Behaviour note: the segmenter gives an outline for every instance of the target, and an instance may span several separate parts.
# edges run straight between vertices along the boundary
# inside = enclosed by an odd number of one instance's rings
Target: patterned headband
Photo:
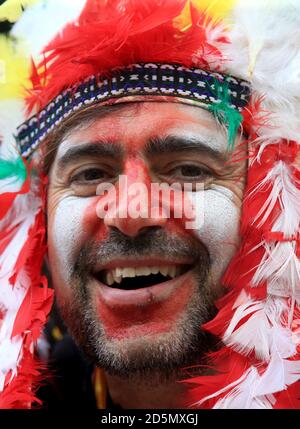
[[[45,108],[18,127],[16,137],[18,147],[22,156],[28,158],[51,131],[66,118],[79,109],[90,105],[108,102],[113,103],[125,98],[132,97],[131,101],[135,101],[140,97],[145,98],[151,96],[153,101],[156,96],[177,98],[179,102],[193,104],[211,111],[228,126],[232,117],[238,115],[249,102],[250,94],[250,84],[238,78],[215,72],[210,72],[194,68],[188,68],[174,64],[163,64],[143,63],[134,65],[117,71],[113,71],[110,78],[104,78],[100,76],[91,76],[78,86],[66,90],[49,103]]]

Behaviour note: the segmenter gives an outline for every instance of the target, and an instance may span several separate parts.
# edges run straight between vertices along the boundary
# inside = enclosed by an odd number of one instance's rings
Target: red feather
[[[39,337],[51,308],[53,300],[53,290],[47,289],[47,281],[41,273],[43,261],[46,249],[45,242],[45,228],[44,207],[41,207],[35,218],[34,223],[28,232],[28,236],[18,257],[14,269],[14,273],[9,280],[14,285],[21,271],[25,271],[29,278],[30,284],[25,297],[19,309],[15,320],[12,334],[12,338],[16,336],[21,336],[23,343],[21,360],[17,369],[17,373],[11,381],[11,374],[7,374],[5,381],[4,389],[0,395],[0,409],[17,408],[31,408],[32,404],[39,402],[35,396],[35,389],[41,381],[41,371],[43,367],[34,357],[32,353],[32,344],[35,344]],[[2,231],[0,237],[0,251],[4,251],[7,243],[18,230],[18,225],[15,229]],[[13,200],[18,195],[29,191],[30,176],[29,176],[23,187],[18,193],[11,194]],[[41,190],[40,194],[45,202],[44,189],[44,181],[41,177]],[[0,195],[0,203],[4,196]]]
[[[248,359],[226,347],[217,352],[210,355],[210,359],[213,367],[217,368],[217,372],[211,375],[206,375],[194,378],[189,380],[185,380],[190,386],[186,400],[186,405],[195,408],[199,408],[196,402],[219,391],[240,378],[249,367],[249,363]],[[200,405],[200,408],[212,408],[222,395],[220,395],[206,401]],[[228,387],[226,394],[230,390]]]
[[[251,283],[254,274],[261,261],[264,254],[263,242],[269,233],[280,212],[280,205],[276,205],[262,226],[258,225],[261,219],[255,220],[258,211],[266,201],[272,189],[268,184],[258,192],[251,193],[265,178],[277,161],[282,160],[290,164],[296,161],[299,154],[299,146],[294,142],[283,141],[277,144],[269,144],[262,153],[260,163],[256,158],[259,148],[254,149],[255,160],[249,168],[241,221],[241,231],[242,241],[239,252],[231,261],[222,280],[223,284],[228,288],[229,292],[217,302],[218,313],[214,319],[205,324],[203,328],[216,336],[221,340],[235,311],[234,304],[239,293],[243,289],[253,300],[264,300],[267,296],[267,287],[265,283],[253,287]],[[212,363],[210,371],[213,375],[204,375],[186,380],[189,384],[194,386],[189,393],[189,405],[194,403],[222,389],[231,383],[238,380],[247,369],[253,366],[261,373],[266,369],[266,362],[259,361],[252,352],[247,356],[242,356],[224,345],[218,352],[207,356]],[[300,392],[299,383],[295,383],[286,390],[275,395],[276,401],[275,408],[299,408]],[[230,389],[226,391],[201,405],[202,408],[210,408],[214,406],[217,400],[229,393]],[[297,184],[299,172],[295,166],[294,177]],[[237,328],[247,321],[249,315],[239,322]],[[296,306],[294,315],[294,319],[300,316]],[[298,354],[295,359],[299,358]]]
[[[173,25],[173,20],[180,15],[186,3],[186,0],[145,0],[141,1],[131,0],[113,0],[106,2],[99,0],[88,0],[86,6],[77,22],[69,24],[46,48],[44,61],[37,67],[33,67],[32,82],[33,87],[28,98],[28,107],[30,112],[35,105],[40,109],[63,90],[79,83],[89,76],[97,74],[108,75],[112,69],[122,68],[137,62],[164,62],[179,63],[186,66],[209,67],[206,58],[213,56],[219,65],[221,60],[221,53],[207,41],[206,29],[211,20],[206,15],[193,8],[192,12],[193,24],[189,29],[183,32]],[[41,82],[48,83],[41,88]]]

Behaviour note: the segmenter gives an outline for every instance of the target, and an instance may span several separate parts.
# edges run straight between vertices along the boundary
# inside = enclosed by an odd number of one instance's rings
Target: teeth
[[[147,276],[151,274],[156,274],[160,273],[166,277],[168,276],[174,278],[181,274],[181,268],[183,267],[173,265],[165,266],[158,266],[146,267],[148,266],[140,267],[135,267],[115,268],[111,270],[107,270],[105,278],[107,285],[111,286],[115,282],[120,284],[123,278],[132,278],[138,276]]]
[[[124,268],[122,273],[122,277],[124,278],[127,277],[131,277],[129,278],[135,277],[136,273],[135,272],[135,268]]]
[[[108,286],[109,284],[109,286],[113,284],[114,282],[114,278],[111,271],[108,271],[106,274],[106,282]]]
[[[166,267],[160,267],[160,270],[161,274],[164,274],[162,275],[167,276],[169,273],[169,267],[165,266]]]
[[[138,276],[146,276],[151,274],[151,269],[147,267],[139,267],[135,268],[135,275]]]
[[[117,268],[113,270],[113,275],[116,277],[122,277],[122,272],[123,272],[122,268]]]
[[[169,274],[171,278],[175,278],[176,276],[176,268],[177,267],[173,266],[171,268],[170,266],[169,273]]]

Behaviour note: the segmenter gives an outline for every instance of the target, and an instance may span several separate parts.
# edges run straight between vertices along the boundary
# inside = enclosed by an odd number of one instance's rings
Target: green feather
[[[229,91],[227,82],[222,82],[216,79],[215,78],[214,85],[214,90],[216,98],[221,101],[215,104],[211,104],[208,108],[209,111],[212,112],[216,119],[227,127],[228,133],[228,149],[230,150],[234,149],[234,145],[237,134],[243,119],[242,114],[235,108],[231,104]]]
[[[21,157],[19,157],[15,160],[8,160],[0,159],[0,180],[7,179],[5,178],[15,177],[17,181],[18,180],[25,181],[27,176],[27,170],[25,165],[24,162]]]

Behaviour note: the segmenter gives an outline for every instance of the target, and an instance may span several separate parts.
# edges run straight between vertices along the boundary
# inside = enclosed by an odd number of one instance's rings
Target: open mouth
[[[181,276],[191,269],[191,265],[174,264],[172,265],[140,266],[138,267],[118,267],[110,269],[105,269],[95,273],[96,279],[108,287],[126,290],[135,290],[158,285]]]

